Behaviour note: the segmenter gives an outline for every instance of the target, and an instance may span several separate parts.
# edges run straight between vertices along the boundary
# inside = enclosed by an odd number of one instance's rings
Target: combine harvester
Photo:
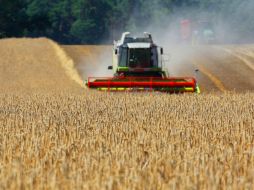
[[[195,78],[191,77],[169,77],[168,72],[163,63],[162,57],[163,53],[163,48],[158,47],[153,41],[151,34],[147,33],[144,33],[144,37],[137,38],[131,37],[129,32],[127,32],[122,34],[121,40],[114,42],[113,61],[113,66],[109,66],[108,69],[112,70],[113,68],[114,73],[114,77],[89,77],[86,83],[88,88],[101,90],[108,91],[158,91],[172,93],[183,93],[185,92],[200,93],[199,87],[197,83]]]

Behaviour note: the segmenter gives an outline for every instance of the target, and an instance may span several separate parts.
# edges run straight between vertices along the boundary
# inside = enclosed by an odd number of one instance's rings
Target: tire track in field
[[[252,69],[242,60],[231,54],[223,50],[218,46],[203,46],[205,47],[200,47],[196,49],[194,54],[195,60],[197,60],[199,64],[205,68],[205,72],[212,81],[216,82],[218,87],[222,90],[222,83],[224,86],[224,88],[230,91],[240,92],[253,91],[254,89],[254,73]]]
[[[219,79],[214,75],[203,65],[199,64],[194,60],[192,62],[193,65],[197,66],[197,67],[199,70],[201,72],[208,77],[221,92],[226,92],[227,90],[224,85],[221,81],[220,79]]]
[[[203,55],[203,54],[198,47],[188,46],[178,46],[174,47],[170,47],[166,50],[171,53],[172,57],[171,63],[168,64],[168,69],[174,71],[174,75],[179,76],[189,76],[194,77],[196,78],[201,90],[201,93],[222,92],[226,91],[227,89],[223,83],[215,74],[210,71],[209,66],[207,66],[207,62],[209,62],[209,59],[201,59]],[[200,72],[194,72],[197,68]]]
[[[252,59],[254,58],[253,55],[251,55],[245,52],[243,52],[239,50],[237,50],[235,51],[228,48],[219,48],[224,51],[225,51],[230,54],[230,55],[235,57],[240,60],[247,66],[252,70],[254,71],[254,66],[253,62],[249,61],[247,57],[246,59],[246,56],[252,58]]]

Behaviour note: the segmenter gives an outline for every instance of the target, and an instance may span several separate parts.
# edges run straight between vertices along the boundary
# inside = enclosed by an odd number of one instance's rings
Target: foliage
[[[14,0],[10,1],[6,0],[2,0],[0,8],[0,38],[7,37],[22,37],[20,36],[35,37],[44,36],[49,37],[61,43],[71,44],[72,43],[87,43],[92,44],[104,42],[107,39],[116,38],[123,30],[135,31],[147,27],[152,23],[157,26],[164,27],[163,23],[171,22],[170,18],[180,17],[196,18],[201,15],[205,15],[214,22],[222,20],[227,24],[230,30],[238,34],[238,36],[243,36],[252,39],[252,32],[254,28],[253,15],[253,11],[254,3],[249,0],[244,1],[238,0],[227,0],[223,1],[219,0],[99,0],[95,1],[91,0],[79,0],[75,1],[69,0],[56,0],[52,1],[48,0]]]

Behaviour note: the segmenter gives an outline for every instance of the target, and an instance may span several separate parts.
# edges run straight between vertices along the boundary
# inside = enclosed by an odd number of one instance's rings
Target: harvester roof
[[[135,37],[131,36],[129,32],[126,32],[122,34],[121,40],[117,41],[116,44],[118,47],[121,46],[126,46],[130,48],[150,48],[152,46],[153,42],[151,34],[145,32],[143,37]]]
[[[137,42],[135,43],[129,43],[127,44],[128,48],[133,49],[131,48],[136,48],[134,49],[139,48],[150,48],[151,47],[151,43],[141,43]]]

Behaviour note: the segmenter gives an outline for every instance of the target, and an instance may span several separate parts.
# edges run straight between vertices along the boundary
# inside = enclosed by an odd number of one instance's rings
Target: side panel
[[[117,72],[118,62],[118,55],[120,54],[116,54],[115,55],[115,50],[117,50],[118,52],[119,53],[119,50],[117,47],[114,47],[113,50],[112,54],[113,52],[113,57],[112,55],[113,59],[113,73],[116,73]]]

